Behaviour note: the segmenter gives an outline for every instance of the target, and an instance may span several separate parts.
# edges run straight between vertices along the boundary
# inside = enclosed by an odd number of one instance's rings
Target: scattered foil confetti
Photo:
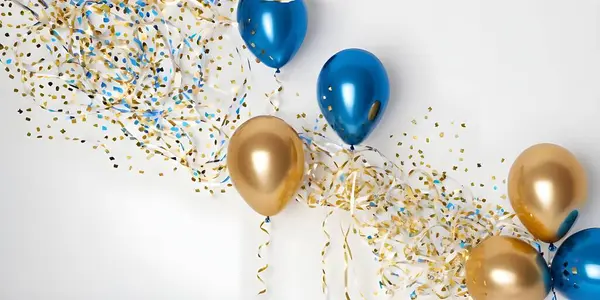
[[[397,146],[411,147],[407,158],[397,155],[397,160],[391,160],[374,147],[362,146],[352,150],[348,147],[337,144],[328,138],[321,117],[315,119],[314,126],[304,126],[301,136],[307,146],[307,178],[297,198],[311,207],[329,207],[348,211],[354,220],[355,233],[359,234],[372,249],[372,253],[381,264],[379,272],[379,286],[384,293],[389,294],[399,291],[412,291],[411,298],[415,299],[422,295],[435,295],[443,300],[458,296],[469,297],[466,288],[464,263],[470,249],[491,235],[512,235],[525,240],[540,249],[539,243],[520,225],[515,215],[493,201],[475,196],[469,185],[462,184],[452,177],[453,171],[437,171],[424,161],[424,151],[400,141]],[[325,227],[329,213],[323,223],[323,230],[327,238],[321,254],[323,261],[331,239]],[[425,143],[443,143],[443,135],[439,139],[429,138]],[[322,284],[325,293],[327,275],[323,272]],[[460,123],[457,128],[467,128],[466,123]],[[402,134],[411,140],[419,140],[407,134]],[[466,150],[461,148],[457,153],[463,154]],[[305,115],[297,115],[301,119],[305,119]],[[445,126],[435,122],[436,127]]]
[[[248,114],[246,102],[249,74],[249,64],[242,54],[243,46],[232,39],[228,32],[235,29],[231,17],[234,12],[233,1],[223,1],[226,5],[212,1],[68,1],[64,0],[40,1],[2,1],[0,19],[4,35],[0,43],[2,54],[0,59],[11,79],[15,80],[15,92],[34,101],[41,108],[72,123],[95,122],[95,126],[106,132],[108,126],[118,126],[120,133],[115,139],[132,141],[145,152],[148,158],[159,156],[175,161],[190,170],[192,180],[203,184],[206,189],[212,191],[211,187],[221,187],[229,183],[224,159],[228,138]],[[96,147],[104,145],[103,141],[97,141]]]

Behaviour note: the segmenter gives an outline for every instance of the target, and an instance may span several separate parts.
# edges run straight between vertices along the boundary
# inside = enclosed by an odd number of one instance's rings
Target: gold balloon
[[[259,116],[251,119],[240,126],[231,138],[228,148],[227,165],[234,186],[252,209],[265,216],[272,216],[280,212],[294,195],[302,182],[304,173],[304,155],[303,144],[295,130],[282,120],[271,116]]]
[[[487,239],[477,246],[469,253],[466,263],[466,282],[469,293],[476,300],[543,300],[550,291],[551,283],[550,271],[542,256],[530,245],[518,239],[510,237],[495,236]]]
[[[568,150],[553,144],[538,144],[527,149],[516,159],[511,168],[508,179],[508,192],[511,203],[521,221],[533,235],[544,242],[551,243],[558,241],[567,233],[577,218],[579,211],[587,199],[587,181],[585,171],[578,161]]]

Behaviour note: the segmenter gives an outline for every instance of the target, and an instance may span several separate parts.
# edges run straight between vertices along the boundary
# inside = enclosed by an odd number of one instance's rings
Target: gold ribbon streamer
[[[340,225],[343,237],[344,237],[343,247],[344,251],[344,286],[345,296],[346,300],[350,300],[348,279],[349,275],[349,260],[352,260],[352,253],[349,246],[348,241],[348,235],[350,231],[352,226],[350,224],[345,232],[344,229]]]
[[[341,224],[340,227],[341,231],[344,238],[343,244],[344,256],[344,264],[345,262],[344,271],[344,286],[345,296],[346,300],[351,300],[349,292],[350,286],[349,282],[350,264],[353,260],[353,257],[350,245],[348,241],[348,237],[350,232],[354,229],[352,224],[350,224],[345,232]],[[365,300],[365,296],[363,294],[355,281],[355,284],[360,295],[363,300]],[[355,280],[357,277],[355,272],[353,272]]]
[[[267,249],[271,242],[271,237],[269,232],[265,227],[267,223],[268,225],[271,221],[269,217],[268,217],[263,221],[262,221],[259,227],[262,232],[264,232],[267,236],[267,241],[259,246],[258,249],[258,257],[259,259],[263,259],[263,255],[261,255],[262,251]],[[263,286],[263,288],[259,291],[258,295],[265,294],[267,293],[267,285],[265,281],[261,276],[261,273],[265,272],[268,269],[269,265],[267,262],[266,264],[259,268],[256,275],[257,278]]]
[[[325,236],[326,236],[326,240],[323,249],[322,247],[321,255],[322,261],[321,259],[322,267],[322,290],[325,295],[327,300],[328,296],[328,292],[326,272],[326,255],[331,243],[331,237],[329,233],[326,228],[327,222],[331,215],[332,215],[334,211],[332,208],[326,215],[322,223],[322,230]]]

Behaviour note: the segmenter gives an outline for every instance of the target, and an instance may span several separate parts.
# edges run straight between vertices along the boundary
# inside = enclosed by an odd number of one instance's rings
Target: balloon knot
[[[548,248],[549,250],[553,252],[557,250],[557,247],[552,243],[551,242]]]
[[[266,223],[270,223],[271,220],[270,217],[266,217],[265,220]]]
[[[280,72],[282,71],[278,68],[277,68],[275,73],[278,74],[282,73]]]
[[[355,149],[354,145],[351,145],[350,147],[350,151],[354,151]]]

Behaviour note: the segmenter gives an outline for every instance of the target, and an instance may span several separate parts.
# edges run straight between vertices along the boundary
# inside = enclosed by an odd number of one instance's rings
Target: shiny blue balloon
[[[600,228],[591,228],[579,232],[567,238],[558,250],[553,260],[551,268],[551,273],[555,289],[563,294],[570,299],[574,300],[583,299],[597,299],[600,295]]]
[[[287,3],[270,0],[240,0],[238,7],[237,17],[240,33],[247,46],[250,50],[258,59],[271,68],[279,69],[289,62],[297,52],[302,44],[306,35],[308,19],[306,7],[303,0],[295,0]]]
[[[379,59],[370,52],[359,49],[346,49],[336,54],[327,61],[323,67],[318,79],[317,91],[318,101],[322,112],[328,122],[344,142],[350,145],[360,144],[375,128],[386,108],[390,94],[389,80],[385,68]]]

